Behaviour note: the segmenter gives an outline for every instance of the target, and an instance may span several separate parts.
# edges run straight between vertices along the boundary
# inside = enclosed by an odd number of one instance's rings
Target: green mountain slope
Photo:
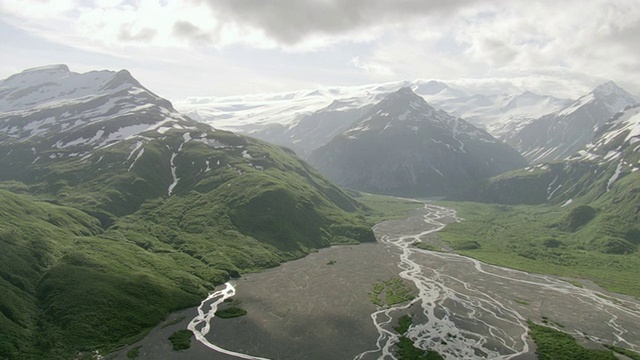
[[[463,244],[467,241],[477,241],[479,245],[476,249],[465,249],[467,254],[490,262],[531,271],[588,278],[611,290],[636,295],[640,295],[640,274],[637,270],[640,264],[640,169],[637,165],[640,158],[637,143],[640,106],[628,108],[613,118],[597,133],[597,137],[579,154],[564,161],[537,165],[493,178],[456,198],[504,205],[452,204],[460,209],[460,215],[468,220],[449,226],[441,235],[453,244]]]
[[[22,72],[0,83],[13,107],[0,112],[0,190],[0,274],[0,359],[69,359],[81,352],[98,350],[100,354],[137,339],[171,311],[195,305],[216,285],[240,274],[274,266],[328,245],[376,241],[364,215],[364,207],[285,148],[202,125],[174,111],[170,103],[145,89],[126,72],[70,73],[65,66]],[[61,95],[73,98],[59,101],[49,95],[66,88],[68,78],[90,82],[78,95],[66,90]],[[43,82],[35,93],[20,88],[35,79]],[[41,94],[47,98],[36,108],[26,106]],[[90,84],[96,78],[105,83]],[[20,103],[21,95],[29,97]]]

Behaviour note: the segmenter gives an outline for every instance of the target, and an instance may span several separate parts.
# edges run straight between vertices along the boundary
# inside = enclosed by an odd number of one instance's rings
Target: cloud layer
[[[143,56],[161,52],[172,62],[170,52],[176,50],[216,62],[233,62],[255,68],[257,61],[233,56],[260,57],[265,62],[279,62],[281,67],[298,67],[291,72],[304,75],[295,83],[335,83],[338,76],[362,83],[417,78],[464,79],[469,82],[510,80],[531,89],[563,96],[574,96],[607,79],[613,79],[634,91],[640,90],[640,48],[637,43],[640,32],[640,8],[635,0],[530,0],[526,1],[420,0],[186,0],[180,1],[148,0],[125,1],[117,0],[6,0],[0,3],[0,19],[12,26],[53,43],[96,52],[104,52],[118,56]],[[320,69],[324,80],[303,70]],[[552,86],[559,79],[565,84]],[[281,75],[273,72],[264,77]]]

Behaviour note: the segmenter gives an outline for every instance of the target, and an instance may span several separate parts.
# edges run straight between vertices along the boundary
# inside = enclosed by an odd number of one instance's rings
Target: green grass
[[[398,320],[398,325],[394,326],[394,330],[400,334],[405,334],[413,323],[412,317],[409,315],[402,315]]]
[[[618,346],[605,344],[604,346],[609,349],[615,352],[623,355],[633,360],[640,360],[640,353],[624,348]]]
[[[372,290],[369,294],[371,301],[378,306],[390,306],[412,300],[415,297],[411,288],[400,278],[393,278],[386,281],[382,281],[373,285]]]
[[[138,346],[128,351],[126,355],[128,359],[135,359],[140,355],[139,352],[141,346]]]
[[[393,219],[400,219],[408,217],[411,213],[422,206],[422,203],[407,199],[381,195],[362,193],[357,196],[356,199],[367,207],[366,211],[368,220],[373,223],[378,223],[382,221]]]
[[[197,305],[209,290],[233,276],[272,267],[333,244],[352,244],[375,240],[365,207],[285,149],[222,131],[213,131],[206,136],[233,147],[210,147],[198,141],[187,142],[175,160],[180,180],[172,196],[167,197],[167,188],[172,181],[169,159],[184,139],[181,132],[171,131],[146,143],[145,152],[130,170],[132,160],[126,160],[137,140],[128,140],[98,151],[86,160],[75,158],[48,160],[30,165],[30,143],[16,145],[12,156],[0,158],[0,167],[11,170],[0,172],[0,188],[0,197],[0,324],[3,334],[0,338],[0,359],[68,359],[77,353],[98,351],[103,354],[138,340],[173,311]],[[253,156],[252,165],[241,155],[245,150]],[[213,166],[205,173],[207,160]]]
[[[559,359],[568,360],[613,360],[618,359],[614,356],[612,351],[587,349],[577,344],[575,339],[570,335],[545,326],[538,325],[530,321],[529,322],[530,335],[536,344],[536,354],[539,360],[555,360]]]
[[[396,344],[397,349],[396,354],[399,360],[444,360],[444,357],[437,352],[433,350],[425,350],[415,347],[414,342],[405,336],[401,336]]]
[[[233,307],[227,307],[227,308],[216,311],[215,316],[221,318],[225,319],[239,317],[243,316],[247,314],[246,310],[239,307],[231,306]]]
[[[430,251],[441,251],[441,249],[431,244],[425,243],[421,241],[417,241],[412,244],[412,245],[420,249]]]
[[[171,335],[169,339],[172,344],[172,349],[175,351],[184,350],[190,348],[191,344],[191,339],[193,335],[193,331],[184,329],[176,332]]]
[[[447,225],[438,235],[460,253],[489,263],[527,271],[568,277],[589,279],[608,290],[631,295],[640,296],[640,274],[636,269],[640,268],[640,253],[617,254],[604,252],[600,245],[605,235],[601,235],[611,226],[603,226],[602,216],[609,218],[611,210],[600,210],[597,215],[587,222],[581,215],[582,209],[577,212],[571,209],[547,205],[530,206],[524,205],[503,205],[461,202],[442,202],[443,205],[456,209],[463,221]],[[557,224],[565,222],[567,218],[571,219],[570,232]],[[467,246],[471,243],[478,246]]]

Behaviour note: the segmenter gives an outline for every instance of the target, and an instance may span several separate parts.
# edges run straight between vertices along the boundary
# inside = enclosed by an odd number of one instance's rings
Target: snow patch
[[[607,192],[610,191],[611,187],[615,181],[619,178],[620,174],[621,174],[624,163],[623,161],[620,161],[618,164],[616,169],[614,173],[610,178],[607,183]]]
[[[248,159],[253,159],[253,157],[249,154],[247,150],[243,150],[242,155],[243,158]]]
[[[127,171],[130,171],[136,163],[138,160],[143,154],[145,149],[143,147],[138,153],[136,156],[134,160],[129,167]]]

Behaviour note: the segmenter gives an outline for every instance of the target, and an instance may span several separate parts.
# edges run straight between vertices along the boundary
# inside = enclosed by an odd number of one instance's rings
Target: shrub
[[[247,311],[241,308],[237,307],[229,307],[224,309],[216,311],[215,316],[217,317],[226,319],[227,318],[233,318],[243,316],[247,314]]]

